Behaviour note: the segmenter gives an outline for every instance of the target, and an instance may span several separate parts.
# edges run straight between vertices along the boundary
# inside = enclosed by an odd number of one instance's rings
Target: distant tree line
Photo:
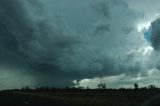
[[[149,86],[139,88],[139,87],[138,83],[135,83],[134,85],[134,89],[138,90],[139,89],[160,89],[160,88],[159,88],[154,85],[147,85]]]
[[[160,90],[160,88],[159,88],[154,85],[149,85],[145,87],[139,87],[138,83],[134,83],[134,88],[121,88],[117,89],[107,88],[105,83],[100,82],[97,86],[97,88],[95,89],[91,89],[89,86],[85,87],[80,86],[74,87],[76,86],[72,87],[68,87],[62,88],[51,87],[45,86],[34,88],[35,89],[28,87],[30,86],[22,87],[21,89],[17,89],[15,90],[24,91],[47,91],[62,90]]]

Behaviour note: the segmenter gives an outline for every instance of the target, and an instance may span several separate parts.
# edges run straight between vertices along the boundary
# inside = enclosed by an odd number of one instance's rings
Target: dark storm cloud
[[[127,4],[121,1],[117,0],[109,0],[101,2],[97,1],[90,7],[94,9],[92,11],[97,13],[95,16],[97,20],[96,20],[94,28],[89,30],[88,32],[78,33],[70,31],[67,26],[63,25],[57,25],[54,21],[47,18],[42,11],[44,11],[42,6],[30,0],[1,0],[0,3],[0,51],[1,65],[9,67],[14,66],[18,70],[23,69],[22,75],[29,75],[34,77],[34,86],[41,85],[45,85],[66,86],[70,84],[75,79],[79,80],[87,77],[91,78],[96,76],[115,75],[122,73],[138,73],[141,67],[134,61],[134,56],[130,58],[128,57],[124,57],[125,53],[130,49],[129,45],[136,42],[137,46],[139,43],[136,38],[131,41],[126,40],[132,37],[128,34],[134,33],[135,29],[133,28],[133,24],[139,16],[136,12],[130,9]],[[129,58],[129,62],[125,62]],[[95,36],[95,31],[98,36]],[[35,3],[37,5],[34,7]],[[103,32],[105,33],[98,33]]]
[[[97,14],[102,16],[105,17],[109,18],[110,14],[109,8],[110,10],[109,5],[109,4],[104,2],[100,2],[92,6],[94,10],[95,10]]]
[[[2,0],[1,2],[0,0],[0,31],[0,37],[1,53],[0,51],[1,59],[1,65],[15,64],[14,63],[15,59],[16,60],[18,64],[19,59],[22,62],[20,58],[21,58],[21,55],[18,50],[19,43],[23,37],[18,35],[19,31],[24,31],[25,34],[24,28],[25,30],[27,26],[26,12],[20,2],[12,0],[8,0],[6,1]],[[26,29],[29,29],[29,25],[28,28]],[[14,33],[17,32],[17,34]]]
[[[109,29],[110,31],[109,26],[105,25],[100,25],[102,26],[97,26],[97,28],[95,32],[96,32],[97,35],[99,32],[109,31]]]
[[[2,0],[0,3],[0,48],[1,68],[4,67],[15,67],[18,71],[22,69],[23,69],[28,73],[30,73],[32,77],[33,76],[37,77],[37,80],[42,78],[43,79],[42,77],[48,77],[48,75],[44,76],[41,76],[41,78],[38,78],[39,75],[34,75],[38,71],[43,71],[43,72],[48,74],[51,70],[54,71],[59,71],[54,61],[61,56],[61,55],[69,50],[71,45],[80,42],[73,37],[69,37],[67,33],[64,34],[63,31],[59,31],[45,19],[40,20],[34,16],[32,16],[34,12],[38,12],[33,9],[37,10],[36,8],[32,8],[32,13],[29,7],[29,10],[28,7],[30,6],[34,6],[33,2],[24,1],[18,0]],[[56,73],[52,72],[53,76],[51,77],[57,76]],[[48,82],[50,79],[52,78],[48,78]],[[5,81],[1,83],[6,83]],[[11,71],[14,69],[10,69]],[[22,74],[24,74],[23,71]],[[59,73],[62,74],[64,73]]]
[[[160,29],[159,31],[160,25],[160,19],[155,20],[153,23],[152,21],[151,28],[151,34],[150,38],[151,44],[155,50],[159,50],[160,48]]]

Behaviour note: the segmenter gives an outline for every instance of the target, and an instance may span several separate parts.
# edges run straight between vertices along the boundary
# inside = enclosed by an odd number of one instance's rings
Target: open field
[[[0,106],[20,106],[24,105],[33,106],[160,106],[157,104],[160,104],[160,91],[158,90],[57,90],[53,91],[5,91],[0,93]]]

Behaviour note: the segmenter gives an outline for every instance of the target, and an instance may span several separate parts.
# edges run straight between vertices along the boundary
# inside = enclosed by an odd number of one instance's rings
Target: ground
[[[158,90],[56,90],[52,91],[4,91],[0,92],[0,106],[21,106],[25,105],[32,106],[160,106],[160,91]]]

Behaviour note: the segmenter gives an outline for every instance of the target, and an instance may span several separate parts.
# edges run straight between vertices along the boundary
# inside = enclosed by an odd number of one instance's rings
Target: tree
[[[134,89],[138,89],[139,87],[137,83],[134,84]]]
[[[157,87],[154,85],[149,85],[148,88],[151,89],[155,89]]]
[[[78,86],[77,89],[84,89],[84,87],[80,86]]]
[[[88,90],[91,88],[88,86],[85,88]]]
[[[98,89],[106,89],[106,84],[105,83],[101,83],[101,82],[97,85]]]
[[[23,90],[27,91],[31,90],[29,86],[26,86],[20,89]]]

